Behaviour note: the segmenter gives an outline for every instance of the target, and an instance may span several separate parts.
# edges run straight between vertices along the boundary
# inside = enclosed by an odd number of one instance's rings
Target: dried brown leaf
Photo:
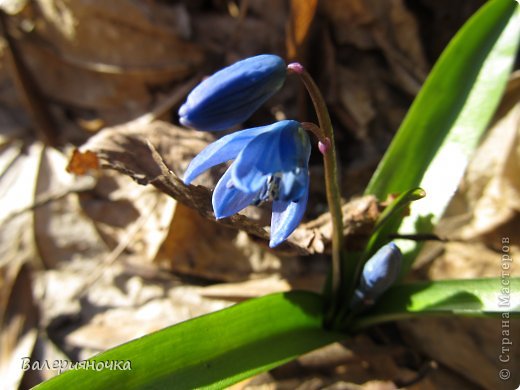
[[[89,176],[77,177],[66,172],[67,158],[62,152],[52,148],[45,147],[37,163],[36,185],[34,193],[33,209],[27,210],[32,217],[34,229],[33,234],[35,246],[40,259],[46,267],[52,268],[62,261],[67,261],[79,255],[84,256],[95,256],[108,250],[97,233],[95,227],[88,217],[81,213],[78,200],[78,193],[90,190],[96,182]]]
[[[0,196],[2,200],[2,206],[0,210],[0,265],[18,261],[33,259],[37,256],[32,233],[34,229],[34,222],[27,210],[31,210],[34,203],[34,199],[39,161],[43,152],[42,144],[36,143],[28,146],[21,142],[13,142],[5,146],[0,153],[0,163],[2,170],[0,174]]]
[[[217,284],[201,288],[201,295],[210,298],[216,298],[235,301],[240,301],[273,293],[291,290],[291,285],[286,280],[275,277],[270,277],[266,278],[248,280],[244,282],[234,283]]]
[[[194,35],[197,41],[201,46],[219,54],[223,52],[227,54],[226,60],[227,64],[246,57],[266,52],[281,53],[284,48],[284,36],[283,23],[280,27],[273,21],[271,16],[277,15],[272,6],[261,5],[263,12],[268,12],[270,16],[269,18],[246,17],[241,20],[236,22],[229,16],[220,14],[208,13],[193,14],[193,23]],[[279,0],[272,0],[276,8],[284,5]],[[219,63],[220,66],[225,66],[226,64]],[[260,1],[264,4],[266,0]]]
[[[498,358],[502,337],[500,319],[468,318],[443,318],[427,319],[423,318],[410,321],[403,321],[398,325],[404,338],[423,354],[430,357],[467,380],[476,388],[491,389],[503,389],[505,383],[497,374],[504,365]],[[509,331],[512,336],[520,334],[520,323],[511,320]],[[511,361],[518,361],[519,355],[517,351],[511,351]],[[516,337],[512,343],[516,344]]]
[[[495,121],[484,141],[477,151],[468,167],[464,182],[464,193],[468,207],[472,214],[471,222],[461,233],[462,237],[467,239],[491,234],[491,241],[499,242],[501,238],[492,232],[498,228],[519,218],[520,208],[520,72],[517,72],[511,81],[501,104]],[[511,244],[520,245],[517,235],[515,233],[511,238]],[[500,248],[500,244],[494,246]]]
[[[80,360],[86,359],[99,352],[147,334],[173,324],[229,306],[230,302],[214,299],[201,298],[197,287],[189,286],[175,285],[171,280],[160,283],[154,283],[135,275],[128,275],[120,268],[110,267],[110,276],[105,278],[88,293],[88,300],[91,304],[91,308],[85,308],[87,321],[81,322],[72,332],[68,332],[65,336],[65,341],[71,348],[81,349]]]
[[[93,190],[80,196],[81,211],[89,218],[95,227],[97,232],[112,250],[102,256],[102,264],[99,274],[109,264],[116,261],[118,257],[125,252],[136,256],[144,263],[150,263],[156,256],[167,234],[177,202],[172,198],[150,187],[138,186],[128,177],[115,172],[104,171]],[[92,284],[97,279],[97,275],[92,275]]]
[[[300,49],[308,35],[310,28],[315,16],[317,8],[318,0],[309,0],[304,2],[297,0],[290,0],[290,18],[286,27],[286,45],[287,57],[289,61],[297,59],[300,53]]]
[[[85,175],[90,171],[94,171],[99,169],[99,161],[95,153],[88,151],[84,152],[80,152],[78,149],[74,149],[72,155],[66,168],[67,172],[72,173],[76,175]]]
[[[196,210],[207,219],[214,220],[211,202],[211,191],[207,187],[199,185],[185,185],[179,177],[193,156],[211,140],[210,134],[184,129],[164,122],[156,121],[149,124],[136,123],[105,129],[89,140],[81,149],[84,151],[89,150],[97,154],[101,161],[102,167],[114,169],[127,174],[140,184],[151,184],[180,202]],[[330,215],[325,214],[316,220],[298,228],[288,240],[277,249],[280,253],[305,255],[327,251],[330,245],[331,233]],[[375,197],[364,197],[343,206],[345,219],[345,233],[348,237],[347,244],[358,248],[369,234],[380,211]],[[242,230],[267,242],[269,238],[269,231],[257,221],[240,214],[217,221],[225,226]]]
[[[209,280],[235,282],[282,272],[287,273],[294,267],[295,259],[286,257],[282,260],[272,253],[268,252],[264,246],[254,244],[247,234],[232,228],[225,227],[217,222],[209,220],[200,215],[196,210],[178,203],[168,233],[156,257],[156,262],[178,273],[205,278]]]
[[[107,249],[105,244],[101,241],[92,223],[80,210],[78,202],[78,192],[83,192],[93,188],[94,180],[90,177],[75,177],[64,171],[68,160],[59,150],[44,146],[39,142],[34,142],[27,145],[22,142],[13,142],[6,145],[0,153],[0,194],[3,206],[0,210],[0,263],[8,263],[14,261],[31,261],[39,266],[54,267],[59,261],[70,260],[79,256],[89,256],[101,253]]]
[[[15,15],[19,13],[26,7],[29,2],[29,0],[1,0],[0,3],[0,10],[6,13],[11,15]]]
[[[25,371],[21,370],[23,359],[31,356],[38,333],[38,310],[34,302],[32,293],[31,272],[28,265],[17,262],[13,262],[0,268],[0,297],[2,297],[0,308],[0,376],[2,380],[2,387],[6,389],[14,389],[18,388]]]
[[[49,145],[56,147],[59,143],[58,129],[50,112],[47,101],[44,99],[40,89],[35,80],[34,76],[29,70],[26,62],[16,41],[9,30],[8,23],[8,17],[4,14],[0,12],[0,30],[6,41],[6,48],[8,52],[6,59],[10,66],[10,74],[16,87],[17,93],[32,121],[33,127],[39,138]]]
[[[369,1],[358,0],[346,2],[339,0],[324,0],[320,5],[321,9],[333,24],[334,34],[340,44],[352,44],[362,50],[372,50],[377,49],[381,50],[391,67],[395,77],[403,89],[410,94],[415,95],[426,76],[428,67],[420,40],[420,36],[416,20],[407,9],[403,0],[394,0],[381,3],[373,0]]]
[[[119,0],[111,1],[63,0],[58,7],[50,0],[30,1],[29,10],[22,16],[11,17],[10,21],[17,38],[16,44],[31,74],[45,95],[55,101],[64,102],[75,110],[89,113],[90,117],[97,116],[109,123],[119,122],[146,112],[164,90],[164,86],[183,79],[187,76],[196,72],[204,57],[199,45],[186,41],[192,32],[190,16],[183,4],[163,4],[156,2],[125,1]],[[30,33],[26,33],[28,25],[32,26]]]

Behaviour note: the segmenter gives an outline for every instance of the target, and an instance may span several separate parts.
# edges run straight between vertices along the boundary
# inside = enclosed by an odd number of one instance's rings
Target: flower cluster
[[[272,209],[270,246],[275,247],[288,238],[302,219],[307,203],[309,188],[308,164],[311,148],[309,137],[299,122],[291,120],[283,120],[270,125],[242,130],[223,137],[208,146],[192,160],[185,173],[184,182],[189,184],[204,171],[214,166],[230,160],[234,160],[217,184],[213,194],[212,202],[215,215],[218,219],[231,216],[252,204],[257,205],[266,201],[273,201]],[[222,70],[205,80],[190,93],[185,104],[180,107],[179,114],[181,123],[202,130],[223,130],[246,120],[253,112],[279,89],[284,81],[286,72],[283,60],[275,55],[260,55],[236,63]]]

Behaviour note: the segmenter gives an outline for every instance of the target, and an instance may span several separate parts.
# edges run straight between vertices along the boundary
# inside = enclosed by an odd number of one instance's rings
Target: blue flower
[[[281,88],[287,75],[284,61],[279,56],[266,54],[248,58],[238,62],[219,71],[203,81],[190,93],[186,101],[180,108],[178,112],[181,124],[200,130],[209,131],[224,130],[241,123],[248,119],[262,104]]]
[[[234,160],[217,184],[213,194],[212,202],[215,215],[217,219],[228,217],[253,204],[257,205],[266,201],[273,201],[271,225],[270,247],[275,247],[285,240],[291,234],[301,221],[306,207],[309,190],[309,181],[308,164],[311,148],[309,137],[298,122],[291,120],[285,120],[266,126],[243,130],[223,137],[208,146],[192,160],[185,173],[184,182],[189,184],[204,171],[216,165],[230,160]]]
[[[402,262],[402,255],[398,247],[392,242],[380,248],[365,264],[362,273],[360,283],[356,291],[350,307],[354,307],[362,303],[370,305],[374,303],[379,296],[384,293],[387,289],[393,285],[399,275]]]

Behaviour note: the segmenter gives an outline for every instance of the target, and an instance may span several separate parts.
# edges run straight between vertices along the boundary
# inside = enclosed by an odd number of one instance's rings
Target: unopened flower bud
[[[180,124],[199,130],[210,131],[216,131],[228,129],[247,120],[262,104],[281,88],[286,77],[286,70],[284,61],[276,55],[265,54],[251,57],[235,63],[217,72],[200,83],[188,96],[187,100],[179,109]]]
[[[379,296],[392,286],[398,277],[401,269],[402,259],[402,254],[397,246],[392,242],[380,248],[365,264],[361,275],[361,279],[358,287],[355,291],[355,295],[351,303],[351,307],[355,307],[362,303],[365,305],[373,304]]]

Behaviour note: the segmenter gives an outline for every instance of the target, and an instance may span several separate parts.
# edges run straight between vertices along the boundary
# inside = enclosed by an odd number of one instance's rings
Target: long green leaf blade
[[[115,388],[135,389],[150,388],[169,388],[182,389],[205,388],[222,388],[258,373],[268,370],[289,361],[306,352],[345,338],[344,334],[322,330],[323,301],[320,295],[300,290],[286,293],[279,293],[248,301],[223,310],[190,320],[143,337],[102,353],[90,360],[97,362],[116,360],[131,361],[131,371],[105,369],[101,371],[85,370],[70,370],[38,386],[39,390],[72,388],[76,389]]]
[[[513,65],[520,35],[519,15],[516,2],[509,0],[491,0],[480,9],[462,28],[452,40],[440,57],[415,100],[384,157],[373,176],[365,192],[375,195],[384,200],[387,194],[405,191],[414,187],[423,187],[429,195],[432,186],[424,186],[422,182],[426,172],[435,159],[446,168],[447,163],[450,170],[444,170],[445,176],[455,169],[459,170],[466,164],[465,160],[473,150],[496,108]],[[455,162],[451,156],[459,157]]]
[[[480,9],[463,27],[452,40],[439,59],[413,104],[393,141],[366,189],[366,193],[373,194],[384,200],[388,193],[400,192],[419,186],[425,189],[427,196],[411,206],[410,215],[402,222],[398,219],[392,222],[393,230],[403,234],[430,233],[440,218],[457,188],[469,160],[489,122],[500,100],[513,65],[520,40],[520,12],[518,4],[510,0],[491,0]],[[408,241],[399,241],[398,245],[406,256],[402,274],[406,274],[421,245]]]
[[[383,322],[403,319],[420,316],[433,315],[453,315],[480,317],[520,317],[520,278],[494,278],[436,281],[397,285],[388,290],[372,309],[362,316],[356,319],[352,325],[353,329],[357,329]]]
[[[428,195],[424,200],[412,206],[410,215],[399,229],[401,233],[417,233],[416,222],[429,215],[428,221],[430,226],[437,224],[459,184],[471,155],[476,148],[496,109],[504,92],[508,77],[512,69],[520,41],[520,8],[517,4],[516,10],[510,17],[508,23],[503,27],[500,35],[484,61],[466,100],[441,147],[422,178],[421,183],[425,188]]]

